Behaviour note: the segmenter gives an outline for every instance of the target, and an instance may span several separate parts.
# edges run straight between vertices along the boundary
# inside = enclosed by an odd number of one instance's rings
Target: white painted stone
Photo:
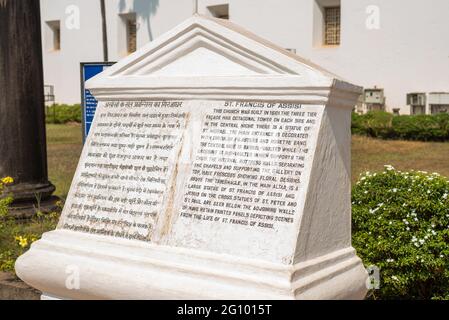
[[[227,22],[195,16],[88,82],[87,86],[99,101],[94,123],[84,149],[57,229],[44,235],[16,262],[16,272],[25,282],[45,293],[43,299],[345,299],[362,299],[365,295],[367,274],[351,245],[350,166],[350,114],[361,89]]]

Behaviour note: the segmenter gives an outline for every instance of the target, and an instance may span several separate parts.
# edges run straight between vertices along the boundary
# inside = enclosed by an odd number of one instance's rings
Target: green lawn
[[[389,164],[402,171],[417,170],[426,171],[430,173],[436,172],[444,176],[449,177],[449,142],[442,143],[436,142],[398,141],[381,140],[358,136],[353,136],[352,143],[352,182],[357,181],[358,177],[361,172],[369,171],[373,172],[382,170],[384,164]]]
[[[49,180],[56,186],[56,190],[55,194],[63,198],[67,196],[70,186],[82,149],[82,133],[81,126],[77,124],[61,125],[47,124],[47,148],[48,160]]]

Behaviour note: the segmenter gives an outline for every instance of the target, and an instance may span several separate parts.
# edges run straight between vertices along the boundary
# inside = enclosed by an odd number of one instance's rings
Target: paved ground
[[[39,300],[41,293],[38,291],[30,287],[12,275],[8,273],[0,272],[0,300]]]

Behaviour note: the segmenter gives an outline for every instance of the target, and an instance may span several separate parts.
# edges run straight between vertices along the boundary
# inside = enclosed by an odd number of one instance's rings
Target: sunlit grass
[[[401,141],[381,140],[365,137],[357,136],[353,136],[352,141],[352,182],[357,181],[360,173],[368,171],[374,172],[377,171],[382,171],[385,164],[389,164],[402,171],[419,170],[431,173],[436,172],[444,176],[449,177],[449,142],[429,142]]]
[[[56,195],[65,199],[68,193],[73,176],[81,153],[82,145],[82,137],[81,126],[78,124],[71,124],[61,125],[47,124],[47,145],[48,163],[49,179],[56,187]]]

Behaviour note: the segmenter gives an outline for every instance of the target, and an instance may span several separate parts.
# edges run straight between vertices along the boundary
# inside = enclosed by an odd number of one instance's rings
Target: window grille
[[[341,19],[340,14],[340,7],[326,7],[325,10],[325,45],[340,45],[340,23]]]

